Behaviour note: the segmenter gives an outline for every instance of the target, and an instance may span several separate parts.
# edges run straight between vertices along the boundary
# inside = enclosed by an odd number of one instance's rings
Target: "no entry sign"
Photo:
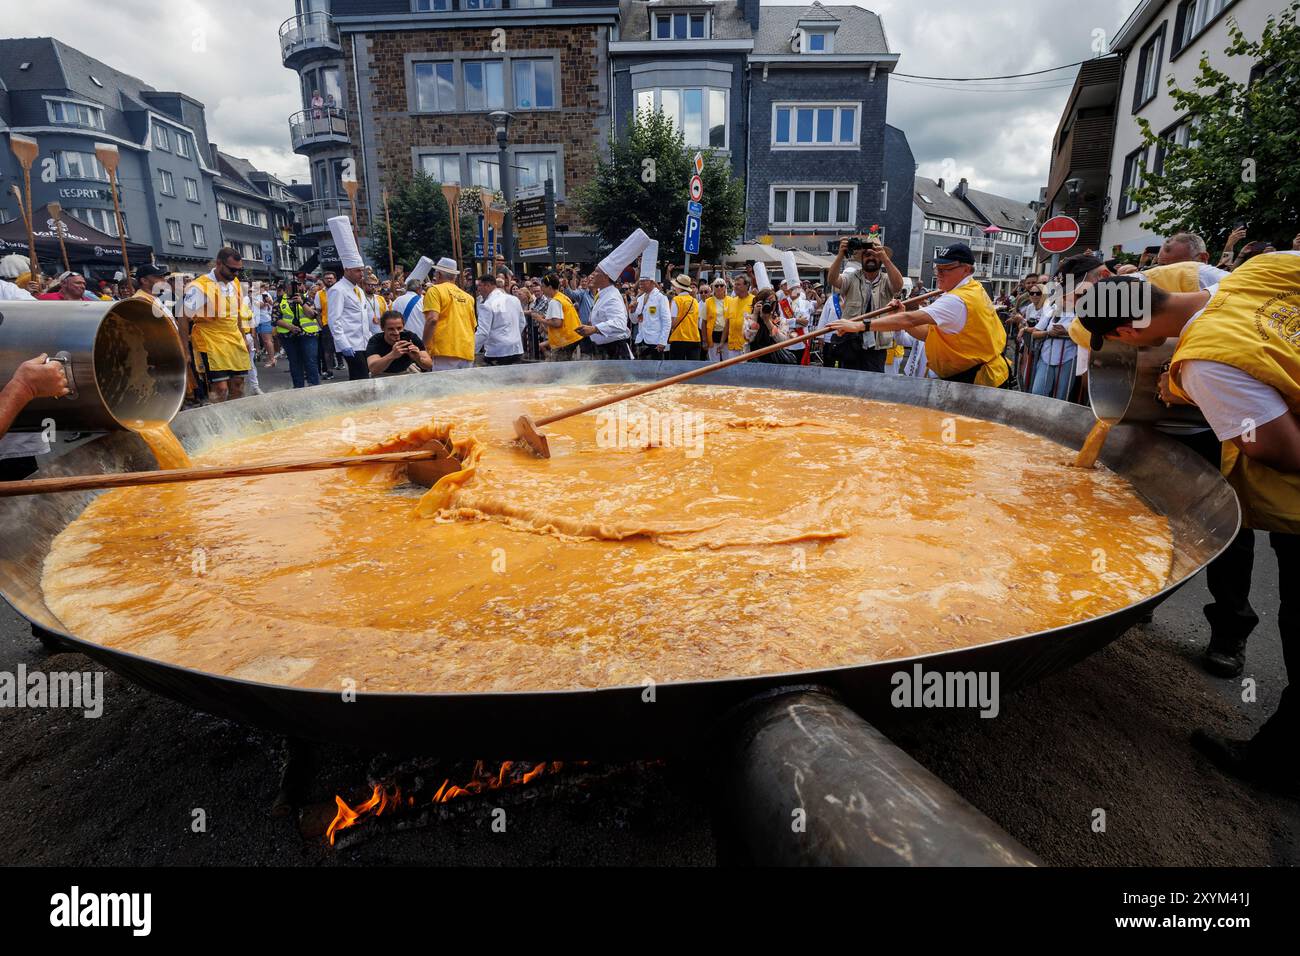
[[[689,185],[689,195],[691,200],[695,202],[701,202],[703,194],[703,185],[701,177],[698,174],[691,177]]]
[[[1057,216],[1046,221],[1040,229],[1038,238],[1040,247],[1050,253],[1062,253],[1073,247],[1078,240],[1080,232],[1080,227],[1074,219],[1064,216]]]

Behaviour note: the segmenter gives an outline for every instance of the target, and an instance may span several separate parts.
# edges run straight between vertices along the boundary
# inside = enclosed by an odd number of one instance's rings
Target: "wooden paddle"
[[[0,497],[94,490],[241,477],[253,477],[309,471],[370,465],[420,463],[408,469],[408,475],[414,482],[431,486],[440,477],[458,470],[463,466],[441,446],[433,449],[235,466],[216,466],[33,479],[0,483]]]
[[[529,415],[521,415],[514,423],[516,436],[541,457],[550,458],[547,436],[537,430],[546,425],[708,374],[727,367],[757,358],[834,331],[829,325],[777,343],[673,376],[600,399],[535,420]],[[851,321],[859,321],[887,314],[895,309],[895,303],[861,315],[850,317]],[[902,301],[904,308],[916,305],[942,294],[937,290]]]

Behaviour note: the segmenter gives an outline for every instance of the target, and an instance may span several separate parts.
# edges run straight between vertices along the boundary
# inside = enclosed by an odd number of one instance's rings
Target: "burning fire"
[[[482,760],[476,762],[469,781],[461,785],[453,784],[450,778],[446,778],[430,800],[431,804],[447,803],[455,799],[518,785],[530,784],[545,774],[554,774],[563,768],[562,761],[540,762],[519,774],[511,774],[517,762],[505,760],[494,774],[487,772]],[[348,805],[342,797],[336,795],[337,813],[325,833],[332,846],[338,832],[353,826],[370,816],[378,817],[401,809],[415,806],[415,797],[410,795],[403,796],[400,786],[394,786],[391,791],[383,785],[375,785],[371,797],[354,808]]]

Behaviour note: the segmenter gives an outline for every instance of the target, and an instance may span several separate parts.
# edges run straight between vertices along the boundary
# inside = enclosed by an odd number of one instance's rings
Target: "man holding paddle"
[[[897,302],[891,314],[869,320],[841,319],[829,325],[840,333],[905,331],[926,343],[926,356],[929,366],[941,379],[1001,388],[1015,387],[1005,358],[1006,332],[986,291],[974,278],[974,256],[967,244],[958,242],[946,248],[934,259],[937,285],[944,294],[920,309],[909,311]]]

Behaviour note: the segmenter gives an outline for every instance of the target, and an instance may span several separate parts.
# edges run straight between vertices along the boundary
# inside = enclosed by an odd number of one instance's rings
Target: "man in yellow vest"
[[[670,359],[698,361],[701,357],[701,318],[698,300],[695,295],[692,280],[684,273],[676,276],[671,282],[675,295],[670,304],[670,327],[668,341]]]
[[[721,359],[731,358],[746,351],[747,344],[744,336],[745,324],[753,309],[754,297],[750,289],[748,276],[742,275],[735,278],[733,285],[734,294],[728,297],[724,306],[726,325],[725,347]]]
[[[1221,657],[1225,674],[1240,673],[1247,636],[1259,620],[1249,603],[1254,529],[1267,530],[1279,564],[1280,596],[1278,623],[1289,680],[1300,672],[1300,598],[1293,583],[1300,579],[1300,252],[1278,252],[1254,257],[1210,290],[1169,293],[1151,283],[1123,277],[1104,280],[1079,297],[1079,320],[1091,331],[1094,350],[1112,337],[1133,345],[1156,345],[1168,338],[1180,338],[1169,372],[1168,397],[1197,405],[1224,445],[1222,470],[1240,497],[1246,531],[1229,547],[1237,562],[1236,574],[1221,574],[1214,590],[1215,603],[1205,608],[1212,627],[1211,653]],[[1296,687],[1287,686],[1275,712],[1251,741],[1230,740],[1198,731],[1193,742],[1221,768],[1264,784],[1294,787],[1300,780],[1295,759],[1300,710]]]
[[[974,278],[974,256],[967,244],[958,242],[942,250],[934,259],[937,288],[946,293],[918,310],[908,311],[898,302],[893,313],[870,320],[847,318],[829,324],[840,333],[906,331],[915,338],[925,341],[928,366],[942,379],[992,387],[1013,388],[1014,384],[1004,353],[1006,342],[1005,329],[986,291]]]
[[[576,308],[562,289],[562,281],[558,274],[551,272],[544,276],[541,288],[542,294],[549,302],[544,322],[548,339],[547,361],[570,361],[576,359],[582,337],[576,330],[582,323]]]
[[[198,277],[185,289],[182,302],[182,316],[189,325],[189,337],[197,370],[206,379],[209,401],[219,402],[242,397],[245,379],[251,366],[248,349],[241,326],[251,321],[251,310],[244,298],[240,280],[243,263],[239,251],[226,246],[218,251],[212,271]]]
[[[475,298],[458,286],[459,269],[455,261],[447,257],[441,257],[433,269],[437,282],[426,291],[422,304],[425,320],[424,334],[422,338],[433,360],[433,371],[465,368],[474,365],[476,323]]]

